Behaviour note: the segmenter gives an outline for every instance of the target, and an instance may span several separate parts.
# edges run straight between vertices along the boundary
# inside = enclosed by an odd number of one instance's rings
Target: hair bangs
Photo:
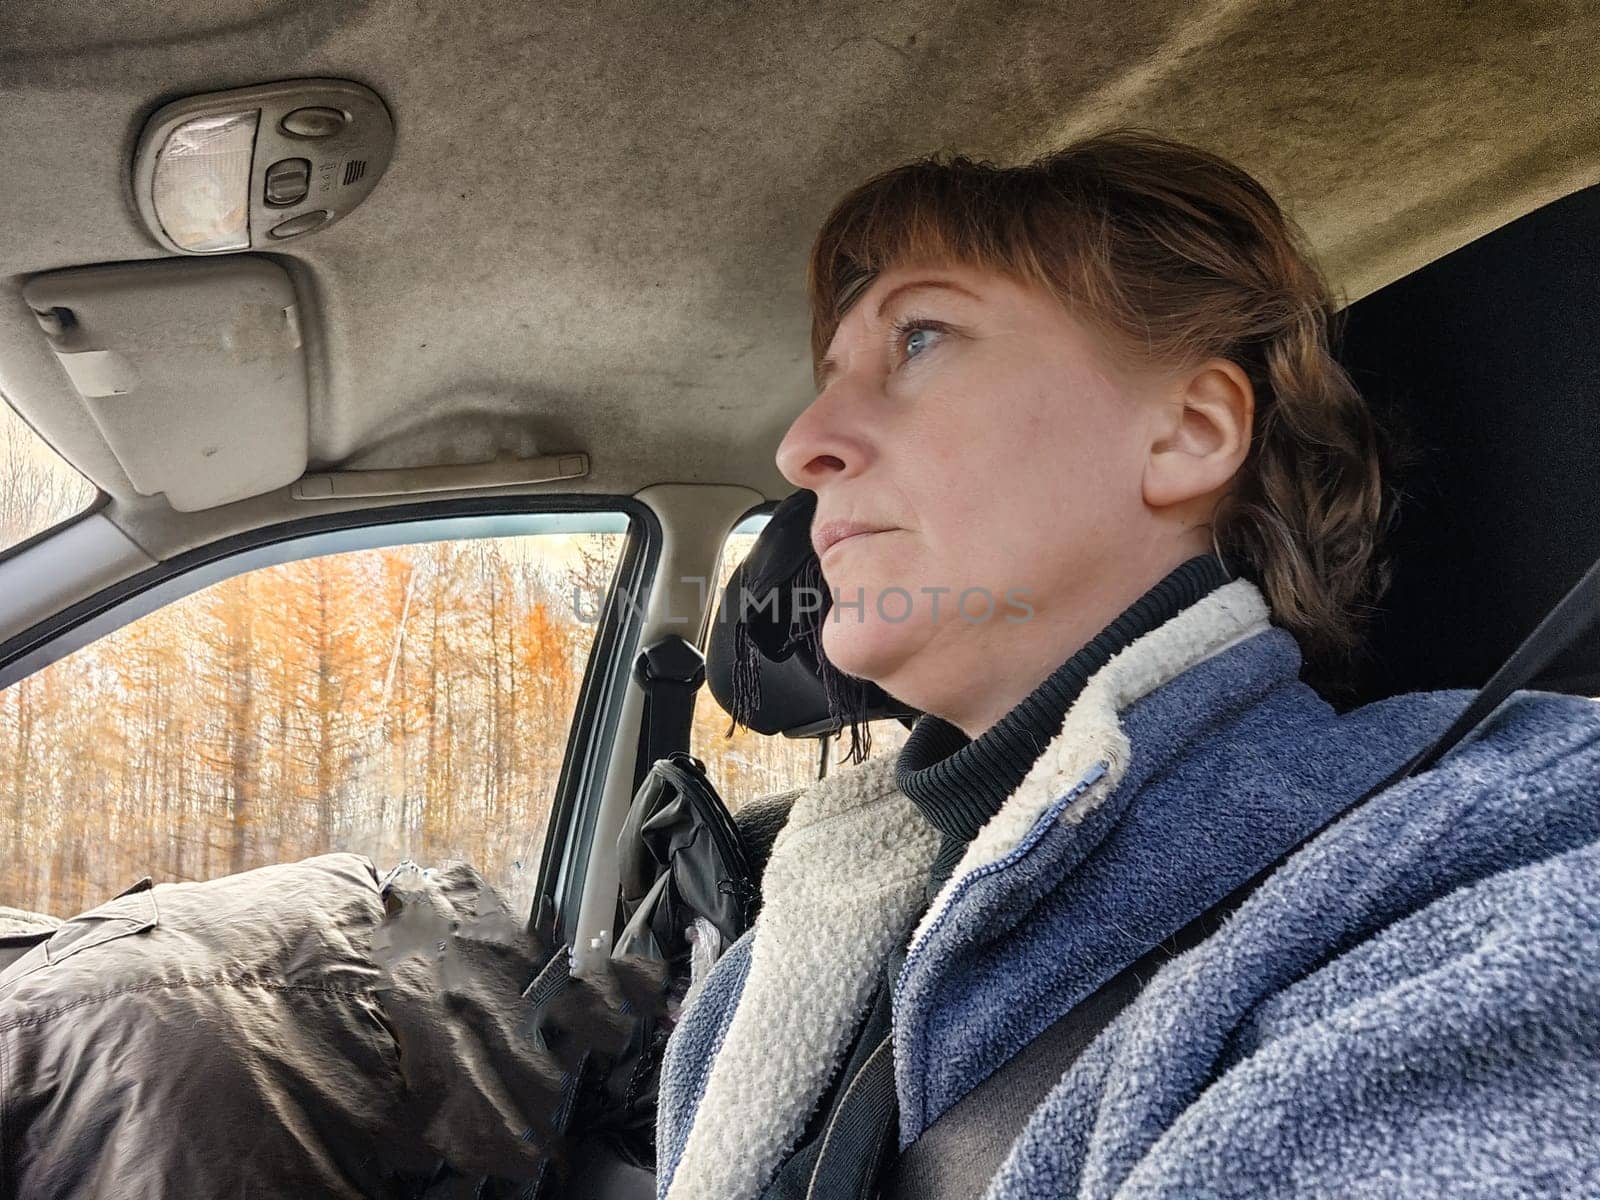
[[[1031,274],[1030,239],[1020,234],[1015,190],[992,186],[1001,169],[960,157],[948,160],[928,159],[910,163],[875,177],[846,196],[827,218],[811,250],[807,275],[814,367],[823,359],[841,320],[875,277],[890,267],[907,264],[971,266],[1022,275]]]

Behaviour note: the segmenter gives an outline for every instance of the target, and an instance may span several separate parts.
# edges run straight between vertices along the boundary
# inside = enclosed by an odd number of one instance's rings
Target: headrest
[[[846,676],[827,663],[819,642],[828,593],[809,538],[816,495],[802,489],[781,502],[744,562],[734,571],[722,597],[710,633],[706,663],[708,688],[724,709],[755,732],[799,737],[818,736],[874,720],[918,715],[871,683]]]

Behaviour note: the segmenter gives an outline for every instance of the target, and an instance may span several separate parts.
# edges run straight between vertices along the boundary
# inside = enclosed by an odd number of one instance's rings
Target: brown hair
[[[1387,582],[1376,549],[1384,512],[1378,436],[1367,406],[1329,349],[1337,309],[1300,233],[1264,188],[1246,172],[1215,154],[1143,131],[1117,128],[1019,166],[1004,167],[960,157],[920,159],[878,175],[846,196],[826,220],[812,250],[808,272],[814,364],[822,358],[843,315],[875,274],[893,264],[951,262],[994,269],[1050,289],[1078,317],[1101,333],[1122,362],[1184,366],[1220,356],[1238,364],[1252,381],[1256,406],[1251,448],[1213,522],[1217,546],[1228,565],[1261,585],[1277,621],[1296,635],[1319,676],[1342,664],[1357,644],[1357,614]]]

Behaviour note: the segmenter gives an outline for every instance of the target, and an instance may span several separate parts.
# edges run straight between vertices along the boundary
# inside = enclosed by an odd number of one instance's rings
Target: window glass
[[[86,510],[96,497],[96,489],[54,452],[4,401],[0,399],[0,553]]]
[[[697,694],[693,734],[694,753],[706,763],[710,777],[731,810],[737,811],[744,801],[810,784],[818,778],[820,747],[817,739],[763,735],[741,728],[728,732],[732,720],[706,687]],[[771,518],[760,513],[736,525],[725,545],[714,595],[720,597],[737,566],[748,556],[758,535]],[[870,724],[871,756],[896,753],[907,731],[896,721],[878,721]],[[830,770],[839,769],[849,741],[834,737],[830,750]]]
[[[425,865],[464,858],[522,906],[532,900],[542,840],[595,627],[590,597],[605,595],[626,539],[626,517],[604,514],[579,527],[612,531],[538,533],[363,549],[258,569],[223,581],[150,614],[0,692],[0,903],[67,916],[115,894],[146,873],[160,880],[199,880],[334,850],[366,853],[381,870],[408,857]]]

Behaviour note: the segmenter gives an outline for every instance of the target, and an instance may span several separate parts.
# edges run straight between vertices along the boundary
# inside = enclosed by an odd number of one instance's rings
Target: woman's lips
[[[873,534],[889,531],[884,527],[872,526],[856,522],[840,521],[830,521],[814,527],[812,533],[812,541],[819,560],[836,546],[848,541],[853,541]]]
[[[831,551],[838,547],[848,543],[853,543],[881,531],[869,530],[858,532],[836,540],[829,545],[828,550]]]

